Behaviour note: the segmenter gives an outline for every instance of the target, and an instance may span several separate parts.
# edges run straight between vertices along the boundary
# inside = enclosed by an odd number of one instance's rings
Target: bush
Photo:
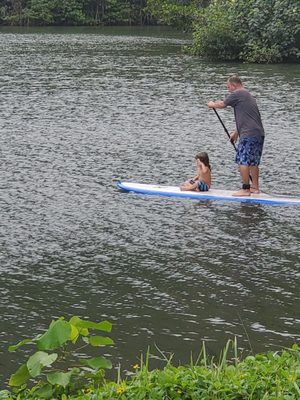
[[[297,35],[300,33],[300,4],[298,0],[292,0],[288,1],[284,0],[242,0],[235,2],[234,11],[236,24],[240,21],[240,30],[245,39],[245,47],[242,52],[241,57],[244,61],[263,63],[273,63],[286,61],[290,59],[296,60],[300,60],[300,52],[296,42]]]
[[[190,51],[195,55],[201,55],[213,60],[239,60],[240,56],[240,52],[243,46],[243,38],[235,28],[233,14],[231,9],[224,1],[219,3],[213,3],[208,7],[202,10],[197,22],[196,21],[193,37],[193,45]]]
[[[300,4],[299,0],[249,0],[242,0],[236,1],[225,0],[221,1],[214,1],[203,11],[200,20],[195,24],[194,39],[192,47],[192,53],[201,55],[210,59],[227,60],[238,60],[259,63],[274,63],[286,61],[300,61],[300,51],[299,47],[300,35]]]
[[[202,7],[203,1],[199,0],[188,0],[184,1],[168,0],[147,0],[147,5],[146,10],[155,18],[156,18],[159,24],[167,25],[175,27],[183,30],[187,32],[192,30],[193,23],[197,16],[199,11]]]
[[[25,345],[32,345],[37,349],[17,370],[9,379],[9,385],[16,388],[11,396],[6,398],[7,392],[0,392],[0,399],[55,399],[63,396],[76,394],[83,390],[94,390],[103,384],[104,380],[104,370],[112,367],[112,362],[101,356],[91,358],[79,356],[79,349],[82,354],[82,349],[88,346],[98,347],[113,344],[113,340],[108,337],[93,334],[92,331],[99,331],[110,332],[112,325],[107,321],[97,323],[80,319],[79,317],[74,316],[68,322],[62,318],[52,321],[46,332],[31,339],[24,339],[17,344],[9,347],[9,351],[13,352]]]

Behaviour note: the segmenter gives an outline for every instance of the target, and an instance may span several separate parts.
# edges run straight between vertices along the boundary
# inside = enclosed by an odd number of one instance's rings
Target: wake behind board
[[[234,191],[224,190],[212,189],[207,192],[181,191],[179,187],[175,186],[157,185],[136,183],[130,182],[118,181],[117,186],[124,191],[150,195],[171,196],[175,197],[190,198],[200,200],[214,200],[259,203],[278,205],[300,205],[300,199],[296,198],[270,195],[263,193],[257,194],[253,194],[250,196],[245,197],[233,196]]]

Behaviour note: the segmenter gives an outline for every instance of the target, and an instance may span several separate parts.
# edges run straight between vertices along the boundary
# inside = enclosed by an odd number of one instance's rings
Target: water
[[[115,181],[119,179],[151,183],[179,184],[194,173],[194,153],[207,150],[211,159],[214,187],[234,189],[240,185],[232,148],[215,115],[205,107],[208,100],[222,98],[226,92],[224,83],[229,73],[238,72],[258,99],[267,135],[261,174],[263,191],[299,196],[299,163],[300,71],[297,65],[266,66],[242,64],[208,63],[181,53],[188,39],[160,29],[50,29],[30,30],[2,29],[0,36],[0,115],[1,137],[0,215],[1,359],[0,371],[4,380],[24,358],[22,352],[7,354],[7,346],[42,331],[55,317],[77,315],[97,321],[107,319],[114,323],[112,336],[117,344],[104,350],[116,366],[120,361],[123,370],[129,370],[149,344],[155,356],[160,357],[155,345],[168,354],[175,353],[177,361],[188,362],[191,353],[198,355],[202,340],[206,340],[210,354],[218,353],[228,339],[237,335],[240,349],[259,351],[289,346],[300,338],[299,293],[299,208],[216,202],[199,202],[191,200],[125,194],[116,189]],[[221,110],[220,114],[229,130],[234,127],[233,110]]]

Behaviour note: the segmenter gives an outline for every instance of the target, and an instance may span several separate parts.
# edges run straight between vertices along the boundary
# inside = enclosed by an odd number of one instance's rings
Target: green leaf
[[[23,340],[16,344],[17,345],[12,345],[8,347],[9,352],[12,352],[17,350],[17,349],[25,344],[30,343],[32,343],[32,339],[23,339]]]
[[[300,397],[300,389],[296,382],[294,382],[294,387]]]
[[[83,338],[87,340],[84,340],[84,341],[93,346],[101,346],[110,345],[114,344],[114,342],[111,338],[107,337],[99,336],[89,336],[91,337]]]
[[[44,384],[43,386],[34,392],[34,398],[43,399],[48,399],[52,398],[53,393],[53,389],[51,385],[49,384]]]
[[[8,390],[0,390],[0,398],[1,400],[3,399],[7,399],[11,398],[10,393]]]
[[[103,357],[94,357],[96,358],[86,359],[81,359],[80,362],[84,365],[86,365],[95,370],[102,369],[110,369],[112,368],[112,364],[111,361]]]
[[[12,386],[20,386],[27,382],[31,377],[26,364],[22,364],[14,374],[12,374],[9,380],[9,385]]]
[[[83,320],[76,316],[73,316],[70,320],[69,322],[73,325],[74,325],[78,328],[85,329],[90,329],[99,330],[107,332],[111,332],[112,328],[112,324],[108,321],[104,321],[97,323],[91,321]]]
[[[9,391],[7,390],[0,390],[0,400],[11,399],[11,396]]]
[[[77,340],[79,336],[79,330],[74,325],[70,324],[71,328],[71,331],[69,339],[73,342],[71,343],[76,343]]]
[[[73,371],[71,371],[66,373],[64,372],[55,372],[47,375],[47,379],[50,384],[54,385],[58,385],[64,387],[64,388],[69,385],[70,381]]]
[[[52,350],[58,348],[69,340],[71,336],[71,332],[72,332],[70,323],[66,321],[60,319],[52,322],[49,328],[37,341],[37,346],[39,350]]]
[[[75,326],[79,326],[79,325],[82,320],[77,316],[72,316],[70,320],[69,319],[69,323]]]
[[[59,356],[55,353],[54,353],[50,355],[46,352],[38,351],[29,358],[27,362],[27,367],[29,372],[32,377],[34,377],[38,376],[41,372],[42,368],[46,366],[50,366],[57,358]]]

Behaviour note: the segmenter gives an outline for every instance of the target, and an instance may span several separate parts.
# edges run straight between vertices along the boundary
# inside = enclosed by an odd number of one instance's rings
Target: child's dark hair
[[[208,155],[206,152],[203,152],[196,154],[195,158],[196,160],[198,159],[207,167],[211,170],[211,168]]]

